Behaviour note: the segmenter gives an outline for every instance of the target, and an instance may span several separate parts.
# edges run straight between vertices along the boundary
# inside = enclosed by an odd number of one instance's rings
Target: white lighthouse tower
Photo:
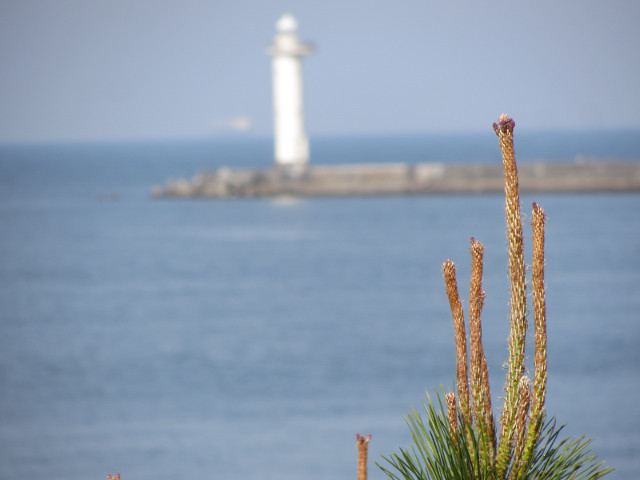
[[[272,57],[273,95],[274,114],[275,152],[275,162],[276,166],[295,167],[305,166],[309,160],[309,145],[304,126],[303,87],[301,58],[313,52],[313,47],[308,44],[301,43],[297,36],[297,22],[291,14],[284,14],[276,23],[277,33],[274,38],[274,43],[266,50]]]

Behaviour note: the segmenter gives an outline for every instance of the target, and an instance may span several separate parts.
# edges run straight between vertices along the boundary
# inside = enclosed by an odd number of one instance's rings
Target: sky
[[[305,119],[308,135],[426,133],[487,130],[503,111],[514,117],[519,126],[531,130],[640,128],[640,3],[636,0],[514,0],[510,2],[405,0],[207,0],[0,0],[0,142],[27,142],[204,138],[232,135],[263,136],[272,135],[271,59],[265,52],[275,33],[275,21],[287,11],[298,20],[300,39],[313,43],[317,53],[304,59]]]

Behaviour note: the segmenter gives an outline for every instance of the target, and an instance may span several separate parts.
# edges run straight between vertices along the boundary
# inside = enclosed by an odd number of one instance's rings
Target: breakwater
[[[151,194],[157,198],[218,198],[292,196],[320,196],[383,195],[456,193],[484,193],[501,192],[504,187],[502,164],[453,164],[431,163],[409,164],[398,163],[394,164],[370,164],[323,166],[308,166],[301,168],[240,169],[222,168],[215,171],[197,173],[192,180],[170,180],[163,186],[154,187]],[[519,164],[520,189],[524,192],[563,192],[640,191],[640,162],[588,161],[567,163],[523,162]]]

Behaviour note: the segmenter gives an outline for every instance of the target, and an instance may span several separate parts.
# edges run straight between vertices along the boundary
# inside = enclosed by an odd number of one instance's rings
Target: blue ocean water
[[[501,393],[508,327],[508,284],[502,196],[498,195],[203,201],[153,200],[149,194],[153,185],[219,166],[266,166],[272,161],[270,140],[14,146],[0,146],[0,339],[0,478],[8,480],[104,478],[121,471],[123,479],[319,479],[355,478],[356,466],[355,433],[371,434],[369,479],[385,478],[373,462],[410,442],[403,416],[424,397],[424,391],[453,384],[455,356],[450,315],[441,275],[441,265],[448,257],[456,262],[462,296],[467,297],[470,235],[485,243],[484,339],[495,402]],[[523,210],[528,213],[532,199],[543,205],[548,215],[546,276],[549,338],[548,410],[572,434],[593,437],[592,450],[616,470],[608,479],[634,478],[640,471],[640,354],[637,346],[640,339],[640,194],[557,195],[523,196]],[[501,161],[493,132],[463,136],[349,137],[312,140],[313,163],[419,161]],[[516,136],[519,159],[617,158],[624,161],[640,158],[639,132],[578,132]]]

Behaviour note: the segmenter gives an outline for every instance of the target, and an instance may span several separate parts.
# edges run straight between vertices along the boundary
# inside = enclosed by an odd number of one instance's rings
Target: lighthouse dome
[[[285,13],[276,23],[276,27],[279,32],[285,33],[290,32],[294,32],[297,30],[298,26],[296,19],[289,13]]]

